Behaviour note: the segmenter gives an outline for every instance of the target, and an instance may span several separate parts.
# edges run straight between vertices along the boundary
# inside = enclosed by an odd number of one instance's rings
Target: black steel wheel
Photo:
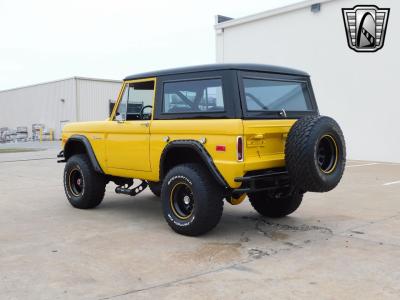
[[[94,171],[94,170],[87,156],[83,154],[75,155],[68,159],[64,169],[64,187],[65,193],[70,204],[76,208],[85,209],[93,208],[99,205],[104,198],[105,188],[107,182],[104,176]]]
[[[194,198],[192,189],[190,185],[184,182],[180,182],[175,185],[172,190],[170,194],[170,204],[171,208],[176,216],[182,219],[182,220],[187,219],[192,215],[194,207]]]
[[[70,171],[69,176],[68,181],[69,179],[68,186],[69,188],[71,193],[75,196],[78,197],[83,193],[84,189],[84,183],[83,176],[81,171],[78,167],[73,169]]]
[[[345,142],[342,131],[336,121],[331,118],[323,116],[313,116],[300,119],[293,125],[289,132],[286,143],[285,152],[286,167],[293,184],[297,189],[304,192],[308,191],[315,192],[326,192],[335,188],[340,181],[344,172],[346,160],[346,151]]]
[[[329,174],[334,171],[338,161],[338,156],[339,156],[337,143],[334,138],[330,135],[325,135],[321,137],[317,146],[316,157],[317,162],[320,169],[323,173]]]
[[[275,191],[271,192],[267,191],[263,191],[255,193],[252,193],[248,195],[250,203],[257,212],[263,216],[273,218],[280,218],[288,215],[292,213],[298,209],[301,203],[303,198],[303,194],[296,190],[291,192],[279,192]]]
[[[183,164],[173,168],[168,172],[163,181],[161,196],[164,217],[170,227],[177,233],[190,236],[197,236],[206,233],[215,227],[218,223],[221,217],[223,209],[223,191],[212,178],[208,171],[200,164]]]

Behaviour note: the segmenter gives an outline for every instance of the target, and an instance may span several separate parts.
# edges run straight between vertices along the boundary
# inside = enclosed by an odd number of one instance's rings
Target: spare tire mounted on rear
[[[337,186],[344,172],[346,157],[345,143],[342,131],[336,121],[329,117],[321,116],[314,116],[300,119],[293,125],[288,135],[285,148],[285,152],[286,166],[293,185],[297,188],[303,191],[320,192],[327,192]]]

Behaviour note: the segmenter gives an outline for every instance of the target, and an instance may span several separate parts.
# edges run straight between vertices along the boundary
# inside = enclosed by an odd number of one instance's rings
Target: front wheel
[[[89,209],[98,206],[103,200],[105,192],[105,187],[107,182],[103,175],[95,172],[87,156],[83,154],[71,156],[66,163],[64,171],[64,187],[65,193],[70,204],[76,208],[83,209]]]
[[[164,216],[169,226],[177,233],[190,236],[197,236],[206,233],[215,227],[218,223],[222,215],[223,207],[223,197],[221,188],[214,182],[208,171],[199,164],[185,164],[177,166],[170,170],[164,179],[161,192],[161,198]]]
[[[266,192],[261,192],[253,193],[248,195],[250,203],[257,212],[263,216],[274,218],[280,218],[288,215],[292,213],[297,210],[301,203],[303,198],[303,194],[297,191],[294,191],[288,194],[286,194],[275,192],[273,193],[265,191]]]

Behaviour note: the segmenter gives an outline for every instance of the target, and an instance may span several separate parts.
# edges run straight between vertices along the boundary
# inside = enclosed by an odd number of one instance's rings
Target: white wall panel
[[[312,13],[308,7],[230,27],[224,28],[222,33],[216,34],[217,44],[216,54],[218,62],[249,62],[279,65],[301,69],[310,73],[318,103],[322,114],[334,117],[342,126],[348,146],[348,157],[352,159],[400,162],[400,126],[398,122],[400,110],[399,92],[400,80],[399,72],[400,66],[400,36],[398,32],[400,28],[400,2],[392,0],[371,1],[366,4],[374,4],[382,8],[391,7],[385,44],[382,50],[374,53],[357,53],[348,48],[342,16],[341,8],[353,7],[361,2],[337,0],[321,4],[321,12]]]
[[[121,82],[104,80],[90,79],[78,77],[13,89],[4,91],[0,91],[0,127],[7,127],[15,129],[18,126],[27,126],[31,137],[31,130],[32,124],[41,123],[54,130],[55,138],[60,138],[61,130],[62,126],[69,122],[97,120],[103,120],[108,117],[109,109],[109,100],[116,100],[121,86]]]
[[[122,83],[118,81],[112,82],[114,81],[90,80],[78,78],[77,81],[77,87],[78,107],[79,121],[105,120],[109,115],[109,102],[111,99],[114,103],[118,96]]]
[[[42,123],[48,128],[52,128],[55,132],[55,136],[59,138],[60,128],[60,121],[67,120],[72,121],[76,120],[75,108],[76,104],[74,91],[73,87],[74,83],[74,79],[68,79],[9,90],[0,92],[0,127],[9,127],[14,129],[18,126],[27,126],[30,134],[32,125],[36,123]]]

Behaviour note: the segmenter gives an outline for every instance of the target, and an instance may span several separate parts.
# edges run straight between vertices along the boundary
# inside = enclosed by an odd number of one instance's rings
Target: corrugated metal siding
[[[56,138],[60,138],[61,121],[76,121],[76,103],[74,89],[74,78],[42,84],[21,88],[3,91],[0,92],[0,127],[6,127],[15,128],[18,126],[27,126],[31,136],[31,130],[32,124],[39,123],[43,123],[48,128],[54,129]],[[63,103],[61,99],[65,100]]]
[[[90,80],[78,78],[77,81],[78,112],[79,117],[79,121],[83,121],[102,120],[106,119],[109,115],[109,100],[116,101],[122,82],[100,81]]]
[[[116,101],[122,82],[80,78],[78,77],[25,87],[8,90],[4,91],[0,91],[0,127],[8,127],[14,129],[18,126],[27,126],[29,131],[30,137],[32,124],[41,123],[54,130],[55,138],[60,138],[62,126],[69,122],[97,120],[103,120],[107,118],[109,113],[109,100]]]

